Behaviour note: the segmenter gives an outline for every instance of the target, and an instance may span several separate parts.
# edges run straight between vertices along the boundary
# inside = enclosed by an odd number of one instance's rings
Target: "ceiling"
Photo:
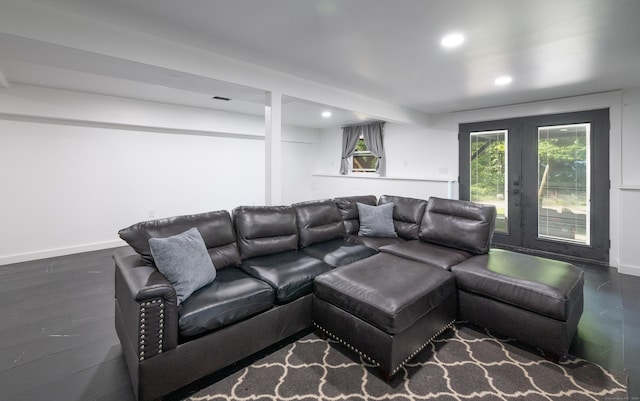
[[[321,0],[191,0],[180,2],[171,0],[21,0],[106,23],[264,67],[286,74],[427,114],[466,110],[580,95],[640,86],[640,1],[634,0]],[[186,72],[85,51],[78,48],[25,38],[0,29],[0,74],[9,82],[60,88],[259,115],[264,114],[264,91]],[[374,118],[369,115],[285,95],[283,99],[283,122],[313,127],[335,126]],[[451,32],[461,32],[467,40],[458,48],[446,49],[439,44],[442,36]],[[504,74],[513,77],[511,85],[497,86],[493,81]],[[332,119],[322,119],[318,114],[327,108],[333,112]],[[232,101],[213,101],[212,96],[230,97]]]

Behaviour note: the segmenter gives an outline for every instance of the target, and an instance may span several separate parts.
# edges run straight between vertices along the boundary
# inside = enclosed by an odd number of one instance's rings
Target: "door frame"
[[[598,263],[608,263],[610,247],[610,204],[609,137],[610,131],[609,108],[594,110],[508,119],[473,123],[460,124],[459,129],[459,193],[460,199],[470,200],[470,132],[508,129],[509,175],[508,180],[509,234],[495,233],[494,242],[497,246],[544,254],[550,253],[567,257],[592,261]],[[590,221],[590,246],[556,241],[538,237],[537,217],[538,159],[537,151],[529,151],[537,148],[537,127],[580,123],[591,123],[590,148],[591,178]],[[516,172],[521,179],[521,189],[512,178]]]

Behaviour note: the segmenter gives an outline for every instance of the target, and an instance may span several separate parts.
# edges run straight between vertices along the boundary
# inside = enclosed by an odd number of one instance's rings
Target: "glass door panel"
[[[508,168],[507,162],[508,158],[508,130],[503,130],[492,131],[470,132],[470,141],[470,200],[478,203],[494,205],[497,209],[496,232],[509,234],[509,214],[508,207],[509,195],[507,186]]]
[[[538,127],[538,189],[537,193],[538,203],[538,238],[562,242],[590,245],[590,167],[590,124],[562,125]]]

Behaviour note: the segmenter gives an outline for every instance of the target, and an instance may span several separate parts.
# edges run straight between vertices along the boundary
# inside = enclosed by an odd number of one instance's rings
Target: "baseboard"
[[[121,240],[113,240],[111,241],[107,241],[80,245],[68,247],[51,249],[45,250],[12,255],[0,256],[0,266],[5,265],[24,262],[73,254],[100,250],[120,247],[127,244]]]
[[[634,266],[619,264],[618,269],[619,273],[624,274],[638,276],[640,276],[640,266]]]

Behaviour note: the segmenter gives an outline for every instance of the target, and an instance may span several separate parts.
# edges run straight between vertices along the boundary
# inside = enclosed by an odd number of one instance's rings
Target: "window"
[[[344,174],[354,173],[358,174],[365,173],[376,173],[382,176],[385,175],[384,153],[383,140],[383,128],[384,122],[377,122],[364,125],[347,126],[343,127],[342,149],[340,170],[340,174]]]
[[[370,151],[366,145],[363,135],[360,135],[356,147],[355,151],[352,157],[352,165],[351,172],[376,172],[376,168],[378,163],[378,158]]]

